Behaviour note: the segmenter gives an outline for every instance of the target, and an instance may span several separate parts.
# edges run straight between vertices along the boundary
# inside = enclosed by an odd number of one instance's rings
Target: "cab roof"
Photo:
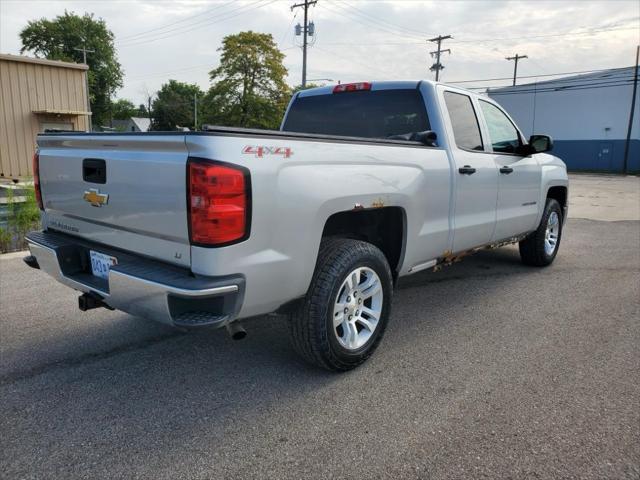
[[[370,91],[386,90],[409,89],[419,88],[420,85],[424,84],[428,84],[433,87],[437,85],[444,85],[443,83],[430,80],[411,80],[409,81],[378,81],[356,82],[348,82],[341,84],[333,84],[302,90],[297,93],[297,98],[301,98],[322,95],[334,94],[334,89],[339,85],[344,85],[362,83],[370,84]],[[465,90],[472,94],[476,95],[477,93],[458,87],[453,87],[459,90]]]

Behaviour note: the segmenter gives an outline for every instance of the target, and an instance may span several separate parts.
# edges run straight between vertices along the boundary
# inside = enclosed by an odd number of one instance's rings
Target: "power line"
[[[576,82],[577,79],[567,80],[565,85],[556,85],[554,81],[552,85],[547,85],[547,82],[539,83],[534,83],[518,86],[521,87],[526,87],[526,89],[512,90],[508,92],[533,91],[541,92],[548,91],[560,91],[573,88],[575,85],[584,86],[598,85],[615,84],[622,84],[632,82],[632,76],[627,75],[627,76],[616,78],[601,82],[588,82],[577,84],[570,84],[570,82]],[[496,89],[506,89],[514,86],[510,84],[506,84],[504,85],[478,86],[476,87],[463,87],[468,90],[477,90],[496,91]]]
[[[455,40],[449,43],[453,44],[451,45],[469,43],[485,43],[498,42],[510,40],[525,40],[539,38],[555,37],[576,36],[588,35],[590,34],[617,31],[637,30],[637,27],[625,27],[623,28],[602,29],[586,32],[569,32],[557,34],[547,35],[526,36],[505,38],[498,38],[494,37],[490,38],[482,38],[462,40]],[[359,44],[352,42],[328,42],[324,45],[335,45],[368,46],[378,45],[382,46],[387,45],[391,46],[412,45],[422,45],[424,41],[416,41],[402,42],[398,41],[392,42],[371,42],[364,44]]]
[[[135,45],[147,42],[165,38],[189,32],[213,23],[226,20],[228,15],[237,12],[243,13],[252,9],[252,7],[260,8],[267,4],[258,5],[262,0],[257,0],[247,4],[243,4],[236,8],[218,13],[214,12],[214,15],[211,15],[211,10],[208,14],[198,15],[196,21],[190,22],[186,24],[167,29],[163,28],[164,31],[159,31],[156,33],[141,33],[135,38],[124,41],[125,46]],[[232,15],[227,18],[232,18],[238,15]]]
[[[121,41],[126,41],[138,37],[145,36],[150,33],[155,31],[162,30],[168,27],[182,23],[186,22],[191,19],[196,18],[202,19],[202,17],[207,15],[212,12],[220,9],[234,3],[234,1],[232,0],[221,5],[217,5],[212,8],[196,14],[195,15],[191,15],[182,19],[159,26],[151,29],[134,34],[124,36],[119,39]]]
[[[256,9],[261,8],[277,0],[273,0],[260,4],[263,0],[257,0],[247,5],[243,5],[237,8],[223,12],[208,18],[201,19],[195,22],[166,30],[155,34],[145,35],[119,45],[121,47],[126,47],[135,46],[160,40],[183,34],[234,18],[252,10],[255,5]]]
[[[562,92],[569,91],[615,87],[620,86],[630,85],[634,82],[630,80],[615,80],[607,82],[578,84],[555,87],[532,88],[522,89],[518,89],[502,91],[487,91],[492,95],[508,95],[513,94],[536,93]]]
[[[352,58],[349,58],[341,54],[331,50],[316,45],[314,48],[318,49],[325,52],[337,57],[341,58],[349,62],[359,64],[378,73],[385,75],[388,75],[389,72],[378,69],[370,64],[365,63],[359,60],[356,60]]]
[[[152,35],[147,38],[135,39],[130,43],[121,44],[119,47],[128,47],[135,46],[183,34],[212,25],[218,23],[229,20],[252,10],[262,8],[278,0],[270,0],[263,3],[266,0],[258,0],[248,5],[245,5],[235,9],[228,11],[207,19],[187,25],[168,30],[157,35]],[[236,14],[230,15],[228,15],[234,13]]]
[[[343,13],[347,15],[355,22],[370,28],[374,28],[391,34],[405,38],[408,36],[416,38],[420,38],[421,36],[409,33],[405,31],[399,31],[378,22],[369,19],[357,11],[350,5],[340,0],[334,0],[332,5],[342,9]]]
[[[397,30],[405,34],[409,31],[414,33],[414,35],[421,36],[430,36],[430,34],[414,29],[396,24],[393,23],[375,16],[354,6],[343,0],[342,3],[344,4],[353,10],[360,12],[361,17],[366,17],[372,21],[372,22],[376,22],[382,25],[388,25],[392,29]]]
[[[606,32],[628,30],[637,30],[637,27],[624,27],[622,28],[600,29],[595,29],[590,31],[580,32],[568,32],[555,34],[541,35],[510,37],[491,37],[487,38],[460,40],[451,42],[455,44],[468,43],[502,42],[503,41],[532,39],[541,38],[546,38],[568,36],[574,36],[589,35]]]
[[[175,73],[179,73],[205,67],[212,68],[211,63],[196,65],[189,67],[167,71],[158,72],[147,74],[141,75],[137,75],[129,77],[130,80],[137,80],[167,75],[171,75]]]
[[[293,24],[293,23],[297,17],[297,13],[295,14],[294,14],[283,35],[282,35],[281,39],[279,43],[280,45],[284,44],[284,42],[287,37],[287,35],[291,33],[291,30],[290,30]]]
[[[540,83],[537,82],[532,84],[520,85],[520,87],[532,88],[538,91],[542,89],[560,89],[565,88],[565,84],[574,84],[577,82],[584,82],[581,84],[588,85],[597,84],[603,82],[623,81],[626,79],[632,79],[633,75],[629,72],[625,71],[619,71],[614,74],[606,75],[599,77],[586,78],[572,77],[548,80],[544,80]],[[507,84],[503,85],[492,85],[472,87],[463,87],[467,89],[476,90],[513,87],[513,85]]]
[[[519,78],[532,78],[545,77],[565,75],[582,74],[591,73],[611,71],[616,69],[596,69],[594,70],[586,70],[580,71],[564,72],[545,74],[522,76]],[[466,83],[473,83],[489,81],[509,80],[513,77],[498,77],[496,78],[475,79],[469,80],[450,81],[446,82],[451,84]],[[551,80],[554,81],[562,81],[562,79],[558,80]]]

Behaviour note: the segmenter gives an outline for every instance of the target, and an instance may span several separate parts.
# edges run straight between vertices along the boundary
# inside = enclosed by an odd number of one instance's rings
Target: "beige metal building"
[[[86,77],[88,66],[81,64],[71,63],[4,54],[0,54],[0,178],[16,178],[30,176],[32,172],[32,158],[35,148],[36,135],[46,129],[54,129],[87,131],[89,127],[89,114],[87,107]]]

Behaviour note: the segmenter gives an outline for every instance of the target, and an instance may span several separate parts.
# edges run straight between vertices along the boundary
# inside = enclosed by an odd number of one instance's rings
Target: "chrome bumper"
[[[244,290],[244,278],[240,276],[222,277],[195,277],[186,269],[136,256],[126,252],[118,251],[61,233],[47,232],[32,232],[26,237],[32,257],[36,259],[40,269],[52,276],[61,283],[79,291],[98,295],[106,305],[128,313],[177,326],[224,326],[236,318],[241,306]],[[108,281],[91,275],[88,260],[89,250],[95,250],[118,258],[118,264],[110,268]]]

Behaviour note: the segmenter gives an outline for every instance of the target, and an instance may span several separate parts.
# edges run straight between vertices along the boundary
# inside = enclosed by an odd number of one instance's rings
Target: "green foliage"
[[[66,12],[52,20],[44,19],[29,21],[27,25],[20,33],[22,44],[21,53],[31,52],[37,56],[55,60],[69,61],[79,63],[83,63],[83,53],[74,49],[83,47],[94,52],[86,54],[89,67],[89,87],[94,125],[108,125],[111,97],[118,88],[122,87],[123,72],[118,61],[114,45],[114,35],[107,27],[104,20],[94,18],[93,14],[86,13],[82,16]]]
[[[0,253],[5,253],[11,251],[12,240],[12,236],[10,232],[6,229],[0,227]]]
[[[323,86],[325,85],[323,85],[312,83],[307,83],[305,87],[304,88],[301,84],[294,87],[292,90],[291,94],[293,95],[298,92],[304,90]]]
[[[138,107],[136,116],[145,118],[150,117],[150,114],[148,110],[146,105],[142,104],[141,103]]]
[[[198,85],[185,83],[174,80],[170,80],[168,83],[164,84],[158,92],[152,108],[153,115],[152,130],[174,130],[177,126],[194,128],[194,96],[200,98],[205,94]]]
[[[271,35],[248,31],[224,37],[219,66],[210,72],[210,77],[213,83],[205,98],[203,112],[204,123],[211,123],[220,125],[274,129],[278,128],[290,96],[290,90],[285,81],[287,70],[283,64],[284,55],[278,49]]]
[[[140,108],[135,106],[132,102],[126,99],[120,99],[112,103],[111,108],[111,112],[113,120],[127,120],[132,117],[140,116]]]
[[[0,251],[4,252],[9,251],[14,249],[18,250],[26,248],[26,243],[23,239],[27,233],[40,227],[40,211],[37,205],[35,194],[34,186],[25,186],[19,196],[24,197],[24,201],[19,201],[12,189],[7,189],[8,224],[6,229],[0,228]]]

